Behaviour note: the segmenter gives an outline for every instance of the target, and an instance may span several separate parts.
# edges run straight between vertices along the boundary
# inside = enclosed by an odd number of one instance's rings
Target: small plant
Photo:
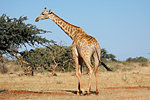
[[[62,84],[64,82],[60,81],[57,81],[56,84]]]
[[[0,63],[0,73],[4,74],[8,72],[8,70],[6,66],[4,65],[6,64]]]
[[[143,62],[139,64],[141,65],[140,66],[144,67],[148,67],[148,62]]]
[[[128,83],[128,79],[126,75],[125,74],[122,78],[123,81],[127,83]]]

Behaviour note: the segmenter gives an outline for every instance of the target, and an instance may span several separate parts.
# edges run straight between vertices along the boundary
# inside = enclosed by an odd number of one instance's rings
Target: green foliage
[[[56,63],[58,64],[57,69],[58,70],[67,71],[71,71],[73,68],[73,64],[72,55],[70,47],[64,46],[55,45],[51,45],[46,48],[37,48],[33,50],[27,51],[22,52],[21,54],[26,62],[30,63],[30,64],[32,68],[41,67],[46,70],[51,71],[52,69],[53,64],[54,66],[54,62],[52,56],[56,57],[55,58]]]
[[[74,67],[73,68],[74,64],[72,57],[71,47],[69,46],[64,46],[54,45],[56,46],[52,48],[55,48],[52,50],[55,50],[54,55],[55,55],[55,59],[59,66],[58,65],[59,69],[62,69],[64,71],[71,71]]]
[[[142,57],[130,58],[132,57],[129,58],[125,61],[130,62],[147,62],[149,60],[143,57]]]
[[[101,48],[102,60],[106,60],[117,61],[115,58],[116,56],[112,54],[108,54],[106,50],[103,48],[102,50]]]
[[[14,48],[15,48],[19,47],[23,45],[26,46],[26,44],[30,45],[31,46],[35,46],[33,45],[39,44],[43,45],[49,43],[49,40],[45,39],[38,35],[39,34],[43,34],[47,32],[49,32],[41,29],[36,28],[36,26],[29,24],[24,23],[25,20],[27,20],[27,17],[22,17],[21,15],[21,17],[17,19],[18,18],[11,18],[7,16],[4,13],[0,18],[0,52],[4,52],[5,53],[10,51]]]
[[[25,51],[20,54],[23,56],[23,57],[25,61],[29,63],[31,67],[33,67],[37,66],[35,67],[42,66],[45,68],[46,65],[46,67],[49,66],[50,62],[51,63],[49,59],[52,59],[49,57],[51,57],[48,51],[47,53],[47,50],[42,48],[36,48],[35,50],[31,49],[30,51]]]

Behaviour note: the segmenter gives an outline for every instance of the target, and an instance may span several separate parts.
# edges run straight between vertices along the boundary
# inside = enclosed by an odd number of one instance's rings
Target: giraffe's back
[[[100,47],[96,39],[93,37],[89,35],[85,34],[79,34],[81,35],[77,35],[79,36],[75,38],[77,39],[73,42],[76,42],[76,45],[77,49],[81,56],[90,55],[91,55],[95,52],[95,48],[98,48],[96,47],[100,48]]]

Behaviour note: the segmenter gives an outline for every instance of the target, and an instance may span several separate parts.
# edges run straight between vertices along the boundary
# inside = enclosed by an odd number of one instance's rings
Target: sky
[[[88,34],[96,38],[102,48],[104,48],[110,53],[114,54],[117,60],[125,60],[130,57],[138,57],[142,56],[150,59],[150,0],[1,0],[0,7],[0,15],[5,14],[13,18],[18,18],[21,16],[28,16],[28,20],[25,22],[36,25],[38,28],[53,32],[51,33],[46,33],[41,36],[50,40],[54,40],[62,44],[67,46],[71,46],[72,40],[53,22],[49,19],[40,21],[35,23],[35,18],[43,11],[46,6],[48,10],[52,9],[53,12],[66,21],[72,24],[80,27]]]

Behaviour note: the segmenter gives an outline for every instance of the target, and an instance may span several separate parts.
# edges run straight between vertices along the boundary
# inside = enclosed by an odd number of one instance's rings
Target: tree
[[[102,49],[101,50],[102,58],[103,60],[107,60],[118,61],[114,58],[116,58],[116,56],[112,54],[108,54],[106,50],[104,48]]]
[[[2,54],[8,54],[16,58],[21,66],[25,63],[31,65],[31,64],[23,60],[22,56],[19,57],[18,54],[20,54],[20,52],[18,52],[18,48],[19,48],[23,46],[27,47],[26,46],[28,45],[34,47],[32,46],[43,45],[48,45],[52,42],[53,42],[52,40],[50,41],[46,39],[39,36],[39,34],[43,34],[48,32],[50,32],[42,29],[38,29],[35,25],[30,24],[26,24],[25,22],[27,19],[27,17],[22,17],[22,16],[17,19],[18,18],[11,18],[5,14],[4,13],[1,17],[0,15],[0,56],[1,62],[3,61],[2,58],[3,60]]]
[[[27,51],[22,52],[21,55],[23,56],[23,60],[31,64],[30,65],[30,66],[35,69],[38,67],[40,67],[45,70],[52,72],[53,76],[55,73],[55,69],[57,65],[57,70],[66,71],[70,71],[75,68],[73,66],[73,61],[72,57],[71,48],[67,46],[62,46],[58,45],[54,44],[56,45],[50,45],[45,48],[37,48],[33,50]]]
[[[18,18],[10,18],[10,17],[5,15],[4,13],[0,18],[0,53],[10,53],[14,51],[15,51],[15,49],[22,46],[26,46],[27,44],[31,46],[34,46],[38,44],[45,45],[49,43],[50,41],[44,38],[43,38],[37,34],[43,34],[47,32],[49,32],[41,29],[39,29],[34,25],[24,23],[25,20],[27,20],[27,17],[22,17],[22,16],[17,19]]]

